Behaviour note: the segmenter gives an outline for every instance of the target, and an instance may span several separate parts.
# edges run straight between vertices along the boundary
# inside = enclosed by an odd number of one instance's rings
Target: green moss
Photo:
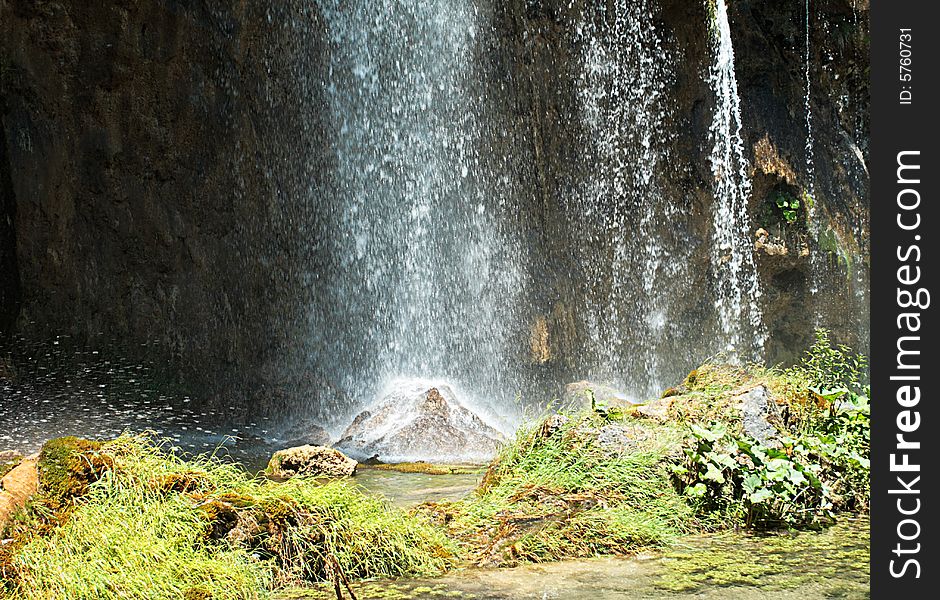
[[[207,590],[204,587],[199,586],[188,589],[183,596],[184,600],[212,600],[212,594]]]
[[[863,581],[868,578],[869,565],[868,520],[844,520],[824,533],[800,534],[785,533],[760,536],[744,536],[728,533],[712,536],[694,546],[669,551],[664,557],[662,574],[656,584],[659,588],[681,593],[692,594],[707,586],[750,586],[769,591],[794,588],[844,573],[848,569]],[[760,547],[760,561],[753,560],[756,546]]]
[[[844,266],[846,272],[846,276],[850,278],[854,277],[854,259],[857,253],[851,251],[843,241],[838,232],[830,228],[828,228],[819,234],[817,242],[821,251],[828,253]]]
[[[39,491],[43,501],[55,510],[63,510],[69,508],[72,500],[86,494],[90,484],[98,480],[113,462],[112,458],[101,453],[101,443],[74,437],[63,437],[48,441],[41,450],[38,463],[39,483]]]
[[[70,497],[80,487],[70,478],[76,470],[75,457],[95,454],[107,467],[93,484],[82,478],[82,502],[73,503],[68,519],[50,523],[47,507],[35,503],[19,517],[7,562],[2,597],[35,600],[60,597],[162,599],[201,593],[214,600],[231,600],[263,597],[267,591],[301,581],[331,581],[340,576],[356,579],[378,577],[429,576],[440,574],[453,562],[452,544],[423,518],[411,516],[345,482],[320,483],[302,478],[282,483],[252,478],[235,466],[204,458],[185,460],[164,451],[147,437],[126,436],[101,444],[66,439],[45,447],[46,486],[59,497]],[[199,492],[186,491],[191,485],[177,486],[180,481],[198,481]],[[167,487],[153,482],[175,482]]]
[[[4,476],[17,466],[23,461],[23,457],[18,455],[17,456],[13,456],[8,459],[0,459],[0,479]]]
[[[360,465],[359,468],[374,469],[407,473],[414,473],[432,475],[462,475],[483,473],[484,467],[477,465],[470,465],[460,464],[456,465],[421,462],[407,462],[405,463],[386,463],[371,465]]]
[[[362,600],[416,600],[430,598],[464,598],[470,600],[476,596],[457,591],[447,589],[446,585],[441,584],[433,585],[414,584],[407,582],[367,582],[355,586],[356,597]],[[336,593],[332,587],[322,586],[287,592],[278,596],[279,600],[301,599],[306,600],[336,600]]]
[[[639,447],[621,455],[612,455],[595,444],[598,429],[611,423],[609,418],[590,411],[573,416],[556,428],[542,424],[520,431],[493,462],[475,494],[458,502],[425,504],[417,510],[430,516],[460,542],[463,558],[480,565],[505,565],[599,555],[625,555],[644,548],[664,545],[694,527],[690,508],[672,486],[665,459],[679,446],[680,434],[670,427],[643,425],[652,428],[637,443]],[[637,425],[628,419],[623,425]]]

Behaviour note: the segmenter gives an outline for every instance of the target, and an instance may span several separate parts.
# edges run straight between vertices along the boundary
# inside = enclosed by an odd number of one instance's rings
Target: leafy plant
[[[832,521],[832,504],[828,489],[818,475],[824,468],[809,455],[793,445],[783,449],[767,447],[746,436],[733,435],[724,425],[716,424],[709,428],[693,425],[684,450],[687,462],[673,469],[685,485],[683,490],[701,512],[720,518],[728,517],[742,521],[748,527],[773,527],[777,526],[804,527]]]
[[[831,343],[828,329],[818,328],[814,331],[815,342],[805,353],[799,365],[792,370],[806,378],[813,391],[822,396],[836,392],[842,389],[861,393],[863,389],[863,381],[868,365],[868,360],[864,355],[856,353],[848,346],[840,344],[835,346]]]
[[[796,222],[800,205],[800,201],[795,198],[789,198],[783,194],[778,194],[775,201],[778,208],[780,209],[787,224],[792,224]]]
[[[844,389],[829,391],[830,406],[812,428],[791,437],[782,436],[779,447],[767,447],[744,435],[735,434],[724,424],[715,423],[708,427],[693,424],[683,447],[685,462],[672,467],[682,488],[700,514],[717,519],[732,519],[750,527],[811,527],[831,523],[836,512],[846,510],[867,510],[870,497],[870,405],[866,390],[864,395]]]

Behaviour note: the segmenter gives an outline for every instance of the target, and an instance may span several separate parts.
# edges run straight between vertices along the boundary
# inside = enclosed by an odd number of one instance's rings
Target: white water
[[[668,147],[673,135],[665,125],[671,109],[667,101],[667,85],[674,77],[672,60],[665,51],[653,17],[652,3],[648,0],[615,0],[602,9],[589,5],[574,25],[583,48],[578,88],[585,149],[593,148],[589,174],[577,194],[568,201],[568,216],[584,239],[578,245],[587,281],[586,323],[594,358],[585,374],[593,378],[609,381],[639,395],[661,391],[664,378],[670,377],[669,353],[663,348],[681,334],[669,325],[675,283],[686,281],[687,251],[678,241],[662,234],[683,210],[676,199],[666,197],[659,180],[668,164]],[[611,245],[609,258],[597,248]]]
[[[514,232],[504,225],[508,178],[489,169],[481,152],[480,101],[472,70],[472,54],[480,19],[471,3],[440,0],[418,3],[401,0],[320,0],[331,50],[327,91],[334,155],[334,188],[330,191],[332,224],[326,242],[336,263],[328,265],[323,280],[328,292],[312,316],[314,362],[361,404],[369,401],[385,380],[401,377],[440,378],[459,384],[472,382],[473,393],[485,398],[517,390],[506,347],[521,286]],[[351,407],[321,407],[323,418],[342,419]]]
[[[712,37],[713,61],[709,74],[709,83],[715,95],[716,105],[710,130],[712,141],[711,164],[715,187],[715,197],[712,218],[713,232],[712,267],[715,278],[715,300],[724,350],[734,359],[752,359],[761,355],[766,337],[759,304],[761,293],[753,255],[753,243],[747,205],[751,190],[748,164],[741,135],[741,111],[734,65],[734,52],[725,0],[715,0]]]

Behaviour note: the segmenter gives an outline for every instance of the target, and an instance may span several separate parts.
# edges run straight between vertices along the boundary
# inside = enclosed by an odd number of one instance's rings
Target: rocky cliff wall
[[[322,120],[330,43],[315,7],[300,0],[282,3],[202,2],[0,0],[0,327],[39,339],[66,334],[80,343],[117,344],[122,352],[168,362],[185,380],[222,398],[230,392],[257,398],[269,409],[310,402],[318,394],[341,395],[315,374],[305,336],[310,303],[321,301],[315,276],[334,260],[320,243],[331,231],[318,200],[330,189],[331,158]],[[732,1],[729,10],[743,113],[743,135],[754,178],[747,235],[755,238],[771,361],[789,360],[818,324],[832,327],[839,341],[867,345],[868,182],[867,1],[812,2],[809,44],[811,94],[805,99],[806,36],[804,2]],[[578,357],[586,351],[583,267],[565,240],[578,239],[578,225],[567,218],[570,198],[605,158],[588,143],[578,113],[582,38],[569,25],[586,2],[481,2],[476,7],[487,25],[474,58],[495,123],[486,153],[513,169],[517,223],[524,236],[534,337],[520,344],[520,356],[532,351],[532,368],[557,381],[578,374]],[[684,295],[668,318],[676,323],[707,321],[709,274],[709,227],[713,202],[707,136],[714,100],[707,83],[709,10],[706,3],[666,0],[649,3],[657,34],[673,66],[667,86],[669,147],[661,190],[676,202],[678,218],[653,230],[688,257]],[[696,364],[705,326],[658,348]],[[810,189],[814,213],[789,223],[776,203],[779,197],[804,199]],[[602,2],[598,20],[615,19],[614,2]],[[595,250],[601,259],[613,252],[603,240]]]
[[[3,202],[0,273],[4,314],[17,310],[16,329],[27,337],[45,339],[64,334],[80,344],[111,345],[116,352],[168,361],[191,382],[217,384],[244,380],[252,390],[278,378],[284,364],[290,364],[292,321],[303,319],[303,289],[291,270],[309,245],[298,237],[292,217],[304,207],[284,208],[286,190],[317,186],[320,168],[307,158],[317,137],[305,135],[317,112],[317,91],[290,70],[297,56],[317,56],[322,38],[296,34],[295,27],[316,31],[316,18],[300,3],[184,2],[72,2],[4,0],[0,5],[0,188]],[[10,221],[15,229],[15,263],[11,252]]]

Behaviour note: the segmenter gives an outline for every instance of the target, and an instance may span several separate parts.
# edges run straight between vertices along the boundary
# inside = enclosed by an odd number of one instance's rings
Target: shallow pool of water
[[[360,466],[354,478],[355,482],[369,492],[383,496],[394,506],[407,507],[430,501],[459,500],[471,492],[479,484],[482,474],[458,474],[432,475],[420,473],[404,473]]]
[[[406,600],[456,598],[471,600],[621,600],[628,599],[671,600],[679,598],[764,600],[869,599],[869,539],[867,519],[847,520],[826,531],[760,536],[737,533],[688,538],[671,550],[627,558],[602,558],[564,561],[506,569],[467,569],[438,579],[382,581],[353,584],[359,600]],[[331,589],[286,592],[280,599],[326,600],[335,597]]]

